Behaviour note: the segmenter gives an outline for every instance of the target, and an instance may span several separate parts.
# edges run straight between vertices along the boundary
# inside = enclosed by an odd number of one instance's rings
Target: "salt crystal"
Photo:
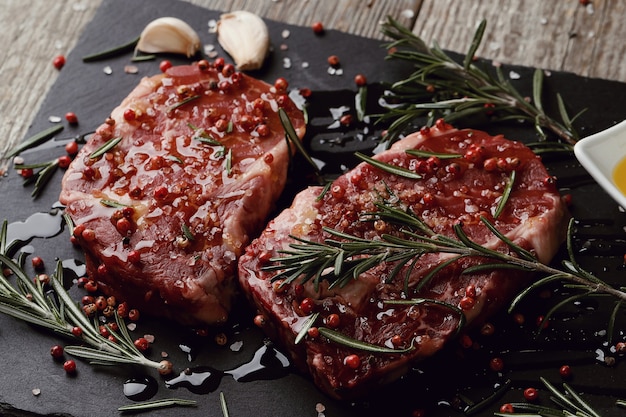
[[[521,75],[518,73],[514,71],[510,71],[509,76],[512,80],[516,80],[521,78]]]
[[[49,116],[48,120],[52,123],[60,123],[62,120],[62,118],[58,116]]]
[[[315,408],[318,413],[320,413],[325,411],[325,406],[321,403],[317,403]]]
[[[309,63],[307,62],[303,62],[301,66],[303,67],[301,68],[305,68],[305,69],[309,67]]]
[[[85,3],[75,3],[71,6],[74,11],[81,12],[87,9],[87,4]]]
[[[60,49],[64,48],[64,45],[62,41],[61,40],[57,40],[56,42],[55,40],[54,46],[56,49]]]
[[[542,18],[541,17],[540,22],[542,25],[546,25],[548,21],[546,18]]]
[[[146,334],[145,336],[144,334],[144,338],[150,343],[154,343],[155,340],[155,336],[150,334]]]
[[[489,50],[494,51],[496,51],[500,49],[501,45],[500,43],[496,42],[490,42],[488,46]]]
[[[290,58],[284,58],[283,61],[283,68],[288,69],[292,66]]]
[[[217,21],[214,19],[212,19],[208,21],[208,25],[209,33],[216,32],[217,28]]]
[[[32,394],[35,396],[39,396],[41,394],[41,390],[39,388],[35,388],[32,390]]]
[[[103,68],[103,72],[107,75],[111,75],[113,72],[112,68],[109,66],[107,66]]]
[[[286,29],[281,32],[281,36],[283,39],[287,39],[290,35],[290,31]]]
[[[128,330],[133,331],[136,329],[136,324],[134,323],[129,323],[127,326]]]
[[[138,67],[133,65],[126,65],[124,68],[125,73],[132,74],[137,74],[138,72]]]
[[[169,355],[166,351],[162,351],[161,353],[161,357],[164,358],[168,358],[169,356]]]
[[[411,9],[406,9],[401,12],[401,16],[404,18],[411,19],[414,17],[414,11]]]
[[[281,44],[280,46],[280,50],[283,51],[287,51],[289,49],[287,44]]]
[[[230,346],[231,351],[235,352],[239,352],[243,346],[243,342],[242,341],[239,341],[232,343]]]

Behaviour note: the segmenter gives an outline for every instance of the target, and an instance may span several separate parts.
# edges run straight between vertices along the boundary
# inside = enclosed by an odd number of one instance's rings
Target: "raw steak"
[[[217,323],[226,321],[236,287],[236,261],[251,238],[261,230],[285,184],[290,152],[278,114],[279,107],[284,108],[301,138],[304,133],[305,125],[303,115],[283,91],[233,70],[233,66],[202,62],[193,65],[171,67],[166,73],[143,79],[81,150],[64,176],[60,199],[76,226],[75,235],[85,252],[89,276],[98,282],[100,289],[148,313],[171,317],[182,323]],[[93,154],[104,145],[120,138],[120,142],[100,156]]]
[[[239,281],[264,318],[266,330],[290,352],[294,363],[302,370],[310,373],[318,387],[332,396],[346,399],[360,396],[402,375],[411,363],[432,355],[457,334],[461,311],[470,325],[476,324],[501,307],[528,281],[529,276],[523,272],[503,269],[461,274],[467,267],[488,262],[484,257],[466,257],[445,266],[421,289],[416,288],[428,273],[453,255],[439,252],[424,255],[408,270],[406,265],[392,281],[387,282],[396,263],[379,263],[344,286],[329,287],[328,280],[321,281],[317,292],[312,279],[303,284],[301,278],[281,287],[272,279],[278,272],[269,269],[282,254],[277,251],[289,249],[295,237],[319,243],[331,237],[322,226],[368,240],[380,239],[382,233],[401,236],[398,225],[371,215],[382,201],[404,211],[411,210],[437,234],[455,237],[453,226],[460,222],[469,237],[483,246],[504,251],[509,249],[488,230],[479,218],[484,216],[512,241],[535,254],[542,262],[549,262],[563,241],[568,217],[567,210],[548,173],[538,157],[522,144],[475,130],[457,130],[439,120],[435,127],[408,136],[374,159],[421,173],[422,179],[412,179],[392,174],[364,162],[337,179],[321,199],[321,187],[311,187],[297,195],[291,207],[283,211],[247,249],[239,261]],[[308,316],[315,312],[320,314],[314,326],[333,329],[352,339],[372,345],[399,350],[414,347],[405,353],[373,353],[328,340],[324,335],[310,332],[296,345],[295,340]],[[500,215],[493,218],[512,171],[517,171],[512,191]],[[394,305],[387,301],[424,298],[450,304],[453,308],[434,303]],[[408,149],[459,155],[452,159],[408,155]],[[410,274],[407,294],[404,290],[406,271]]]

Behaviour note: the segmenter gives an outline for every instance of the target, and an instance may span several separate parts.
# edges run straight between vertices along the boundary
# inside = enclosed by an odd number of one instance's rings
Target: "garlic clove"
[[[197,53],[201,45],[200,39],[196,31],[189,25],[180,19],[172,17],[163,17],[152,21],[145,27],[141,34],[136,49],[145,53],[172,53],[183,54],[190,58]]]
[[[245,11],[241,10],[228,13],[222,14],[217,24],[217,29],[218,41],[221,46],[234,60],[238,70],[255,70],[261,68],[269,51],[270,44],[269,31],[264,21],[258,15]]]

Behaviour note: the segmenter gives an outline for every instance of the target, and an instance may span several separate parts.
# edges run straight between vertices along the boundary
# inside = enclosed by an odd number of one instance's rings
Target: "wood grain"
[[[584,76],[603,78],[626,82],[626,25],[626,2],[619,0],[595,0],[585,7],[575,0],[529,1],[505,0],[491,1],[469,0],[400,0],[396,1],[370,0],[185,0],[207,8],[226,11],[240,9],[248,10],[270,19],[303,26],[319,21],[327,28],[382,40],[378,23],[389,14],[411,28],[429,43],[436,39],[443,48],[459,52],[466,50],[476,25],[482,19],[487,19],[488,25],[483,45],[477,53],[481,56],[503,62],[572,72]],[[54,56],[69,52],[103,0],[0,0],[0,42],[3,52],[0,61],[0,152],[13,146],[22,139],[47,92],[59,73],[50,65]]]

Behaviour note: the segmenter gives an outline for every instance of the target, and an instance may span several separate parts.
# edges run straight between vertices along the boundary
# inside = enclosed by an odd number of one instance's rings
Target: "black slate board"
[[[231,416],[270,416],[316,415],[316,404],[324,404],[327,416],[411,415],[414,410],[426,408],[429,416],[463,415],[455,409],[471,401],[477,402],[494,392],[494,388],[510,379],[512,387],[476,415],[490,417],[502,402],[522,401],[522,390],[530,385],[541,389],[540,375],[560,385],[559,366],[569,363],[575,374],[567,382],[585,395],[604,417],[624,415],[614,404],[616,398],[626,398],[623,360],[618,356],[614,367],[604,365],[600,351],[612,355],[605,341],[610,303],[594,300],[561,311],[552,327],[535,337],[533,322],[519,326],[504,312],[494,319],[496,334],[489,337],[473,334],[479,349],[462,349],[454,344],[426,363],[420,364],[400,381],[362,401],[342,403],[330,399],[316,389],[306,376],[290,373],[280,378],[243,383],[225,377],[215,392],[199,396],[184,389],[169,390],[157,376],[160,385],[154,399],[178,397],[198,400],[198,408],[164,409],[149,413],[158,416],[192,416],[221,415],[218,392],[224,392]],[[80,123],[75,127],[67,126],[53,144],[22,155],[28,162],[43,161],[63,154],[63,139],[93,131],[141,78],[158,72],[158,61],[136,63],[139,75],[124,74],[123,67],[130,63],[130,55],[87,64],[80,57],[133,39],[150,20],[163,16],[179,16],[198,31],[204,43],[217,45],[214,34],[208,32],[208,22],[220,14],[188,4],[166,0],[106,0],[84,32],[30,127],[29,135],[50,126],[49,115],[63,116],[69,110],[77,113]],[[374,147],[373,138],[379,133],[372,125],[362,139],[353,139],[354,132],[329,133],[325,128],[332,120],[326,108],[343,106],[354,109],[354,74],[364,73],[372,84],[370,95],[377,93],[374,84],[401,79],[409,70],[408,66],[384,61],[385,53],[379,42],[334,31],[316,37],[310,28],[301,28],[268,21],[274,49],[264,70],[252,74],[269,82],[283,75],[294,89],[306,87],[314,91],[309,107],[313,133],[307,140],[315,156],[328,162],[326,169],[331,174],[353,164],[352,151]],[[117,416],[117,407],[131,403],[123,394],[123,381],[146,372],[132,367],[103,368],[90,366],[79,360],[77,377],[67,377],[60,364],[48,355],[51,345],[68,342],[6,316],[0,316],[0,341],[4,366],[0,379],[0,414],[5,415]],[[564,159],[545,159],[549,169],[558,177],[560,189],[573,195],[572,213],[578,221],[574,240],[583,266],[614,284],[623,282],[626,214],[593,182],[572,156]],[[150,356],[157,359],[161,351],[167,351],[178,369],[202,365],[224,370],[246,363],[263,343],[263,334],[252,325],[250,312],[244,306],[238,317],[222,329],[211,330],[209,337],[197,338],[191,331],[161,320],[141,319],[136,335],[153,334],[157,337]],[[10,235],[17,238],[20,231],[25,231],[25,250],[42,257],[51,273],[55,259],[71,261],[83,259],[80,251],[72,247],[57,215],[46,214],[56,203],[60,187],[60,171],[39,198],[31,199],[19,176],[13,171],[0,181],[0,214],[10,222]],[[590,109],[577,121],[583,136],[621,122],[626,104],[626,84],[587,78],[556,72],[545,80],[546,97],[560,91],[571,110]],[[473,126],[521,141],[536,141],[533,129],[523,124]],[[558,291],[549,299],[533,297],[521,307],[529,322],[567,294]],[[504,72],[513,71],[521,76],[512,82],[525,94],[530,94],[532,68],[507,67]],[[341,57],[343,76],[328,75],[326,58],[333,53]],[[492,356],[503,356],[506,368],[500,375],[487,368]],[[226,332],[230,343],[225,347],[216,346],[212,337],[217,330]],[[292,180],[283,198],[285,204],[304,182]],[[623,339],[626,319],[621,313],[616,321],[617,337]],[[243,348],[236,353],[227,347],[235,341],[243,341]],[[181,344],[194,347],[192,359],[179,348]],[[328,138],[335,137],[349,138],[340,144],[328,145]],[[176,64],[188,61],[177,57],[166,56]],[[290,58],[291,68],[284,68],[283,58]],[[40,231],[39,238],[29,239],[34,229]],[[112,67],[112,75],[103,74],[104,66]],[[541,404],[550,404],[544,390]],[[74,287],[71,292],[78,297],[83,293]],[[37,397],[31,393],[36,387],[42,391]]]

